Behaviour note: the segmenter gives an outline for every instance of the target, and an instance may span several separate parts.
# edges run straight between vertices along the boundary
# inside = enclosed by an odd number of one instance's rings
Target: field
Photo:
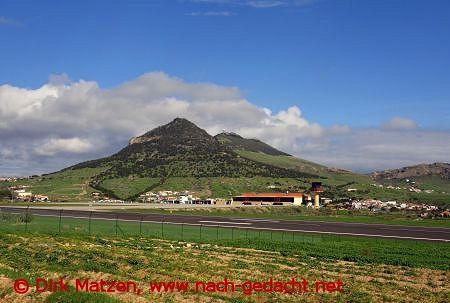
[[[441,251],[432,258],[439,262],[416,267],[420,264],[400,265],[391,265],[375,262],[357,262],[310,255],[309,246],[319,242],[306,242],[291,250],[280,249],[275,243],[264,241],[258,249],[252,247],[256,244],[249,241],[216,243],[209,241],[201,243],[189,241],[178,241],[126,236],[117,237],[105,236],[100,237],[76,235],[72,233],[58,235],[2,232],[0,236],[0,301],[9,302],[96,302],[321,302],[447,302],[450,294],[448,246],[427,248],[421,244],[404,242],[412,247],[406,256],[419,252],[420,258],[429,259],[424,255],[428,250],[431,254]],[[272,278],[276,281],[289,281],[293,276],[298,280],[305,279],[312,285],[316,281],[343,281],[342,292],[279,293],[267,292],[245,295],[238,291],[222,293],[204,292],[159,293],[149,292],[149,283],[163,281],[187,281],[193,284],[197,281],[222,281],[226,278],[239,284],[248,280],[264,282]],[[33,289],[25,295],[15,294],[12,290],[13,281],[19,277],[32,281],[38,277],[57,279],[62,276],[72,286],[76,278],[96,280],[134,281],[144,290],[139,297],[132,293],[104,293],[96,294],[75,293],[73,287],[68,294],[46,292],[37,294]],[[358,251],[355,246],[354,255],[368,254],[369,250]],[[389,255],[388,247],[383,247],[384,254]],[[343,247],[351,242],[345,241]]]
[[[209,302],[445,302],[449,299],[450,244],[446,243],[320,235],[286,232],[255,231],[242,229],[110,220],[78,219],[11,214],[2,212],[0,218],[0,302]],[[240,291],[232,292],[188,292],[157,293],[149,291],[149,282],[187,281],[188,283],[230,280],[238,284],[248,281],[265,282],[272,278],[276,281],[288,281],[293,277],[298,280],[305,279],[313,285],[318,281],[332,282],[343,281],[342,292],[333,291],[283,293],[273,292],[256,292],[252,294],[244,294]],[[75,292],[73,286],[76,278],[98,280],[133,281],[144,290],[138,297],[135,293],[95,293]],[[12,289],[15,278],[23,278],[33,282],[37,277],[57,279],[62,276],[72,286],[69,293],[37,292],[33,289],[24,295],[15,294]]]

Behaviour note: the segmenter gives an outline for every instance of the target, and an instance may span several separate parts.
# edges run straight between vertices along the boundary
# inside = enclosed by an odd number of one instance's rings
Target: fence
[[[209,224],[165,222],[164,218],[160,221],[154,221],[146,220],[144,215],[138,219],[129,220],[120,218],[115,213],[106,213],[90,212],[88,216],[79,217],[68,214],[62,209],[54,214],[36,214],[25,208],[21,210],[6,210],[0,208],[0,230],[14,232],[18,231],[60,234],[79,234],[101,236],[132,236],[151,237],[172,240],[194,241],[203,240],[223,240],[256,239],[287,242],[308,242],[321,241],[325,237],[331,237],[326,235],[316,235],[293,231],[289,231],[265,229],[259,229],[243,226],[228,226]],[[340,240],[340,236],[333,236],[336,240]]]
[[[68,216],[68,211],[61,210],[57,213],[47,214],[43,213],[33,214],[26,209],[9,210],[4,208],[0,208],[0,231],[12,233],[30,233],[60,235],[86,235],[112,237],[143,237],[209,243],[216,243],[225,245],[270,251],[278,251],[283,254],[299,257],[303,260],[310,260],[340,260],[365,263],[378,263],[405,266],[425,267],[445,270],[449,270],[450,250],[450,243],[376,238],[317,234],[294,231],[286,231],[230,226],[165,222],[161,214],[161,221],[151,221],[145,220],[145,214],[140,218],[132,220],[123,220],[123,214],[118,214],[104,212],[100,218],[98,212],[92,212],[82,217]]]

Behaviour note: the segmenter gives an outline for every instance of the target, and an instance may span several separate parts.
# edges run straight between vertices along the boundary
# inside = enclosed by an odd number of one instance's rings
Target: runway
[[[199,225],[215,227],[226,227],[245,228],[259,230],[290,231],[318,234],[327,234],[372,237],[400,239],[422,240],[427,241],[450,242],[450,228],[434,227],[425,227],[398,225],[354,223],[315,221],[303,221],[251,218],[240,218],[209,216],[179,215],[166,215],[154,213],[133,213],[98,211],[72,210],[66,210],[43,208],[28,208],[29,213],[36,215],[54,217],[85,218],[109,220],[134,221],[138,221],[158,223],[162,222],[167,223],[193,225]],[[0,210],[5,212],[22,213],[26,211],[26,208],[20,207],[0,207]]]

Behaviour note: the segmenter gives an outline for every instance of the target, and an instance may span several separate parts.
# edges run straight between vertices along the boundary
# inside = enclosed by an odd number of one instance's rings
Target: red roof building
[[[277,205],[290,204],[299,205],[303,203],[304,194],[299,192],[293,193],[276,193],[272,192],[270,193],[243,193],[242,195],[233,197],[232,199],[232,203],[235,204],[241,203],[245,205]]]

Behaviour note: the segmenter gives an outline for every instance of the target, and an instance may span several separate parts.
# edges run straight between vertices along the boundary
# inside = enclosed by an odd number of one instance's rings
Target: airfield
[[[228,228],[273,231],[298,232],[316,234],[323,234],[380,238],[404,239],[445,242],[450,242],[450,229],[439,227],[427,227],[381,224],[373,224],[338,222],[271,219],[253,218],[239,218],[216,216],[208,216],[188,215],[133,212],[133,209],[142,209],[142,205],[133,204],[109,205],[81,205],[71,204],[70,206],[49,208],[45,207],[0,207],[0,211],[12,213],[22,213],[26,211],[33,215],[45,217],[58,217],[80,219],[105,220],[116,220],[128,222],[140,222],[174,224],[181,224],[195,226]],[[179,204],[172,204],[167,208],[181,208],[186,207]],[[157,208],[157,205],[147,205],[146,209]],[[212,207],[204,205],[197,205],[196,208]],[[219,206],[223,208],[232,206]]]

